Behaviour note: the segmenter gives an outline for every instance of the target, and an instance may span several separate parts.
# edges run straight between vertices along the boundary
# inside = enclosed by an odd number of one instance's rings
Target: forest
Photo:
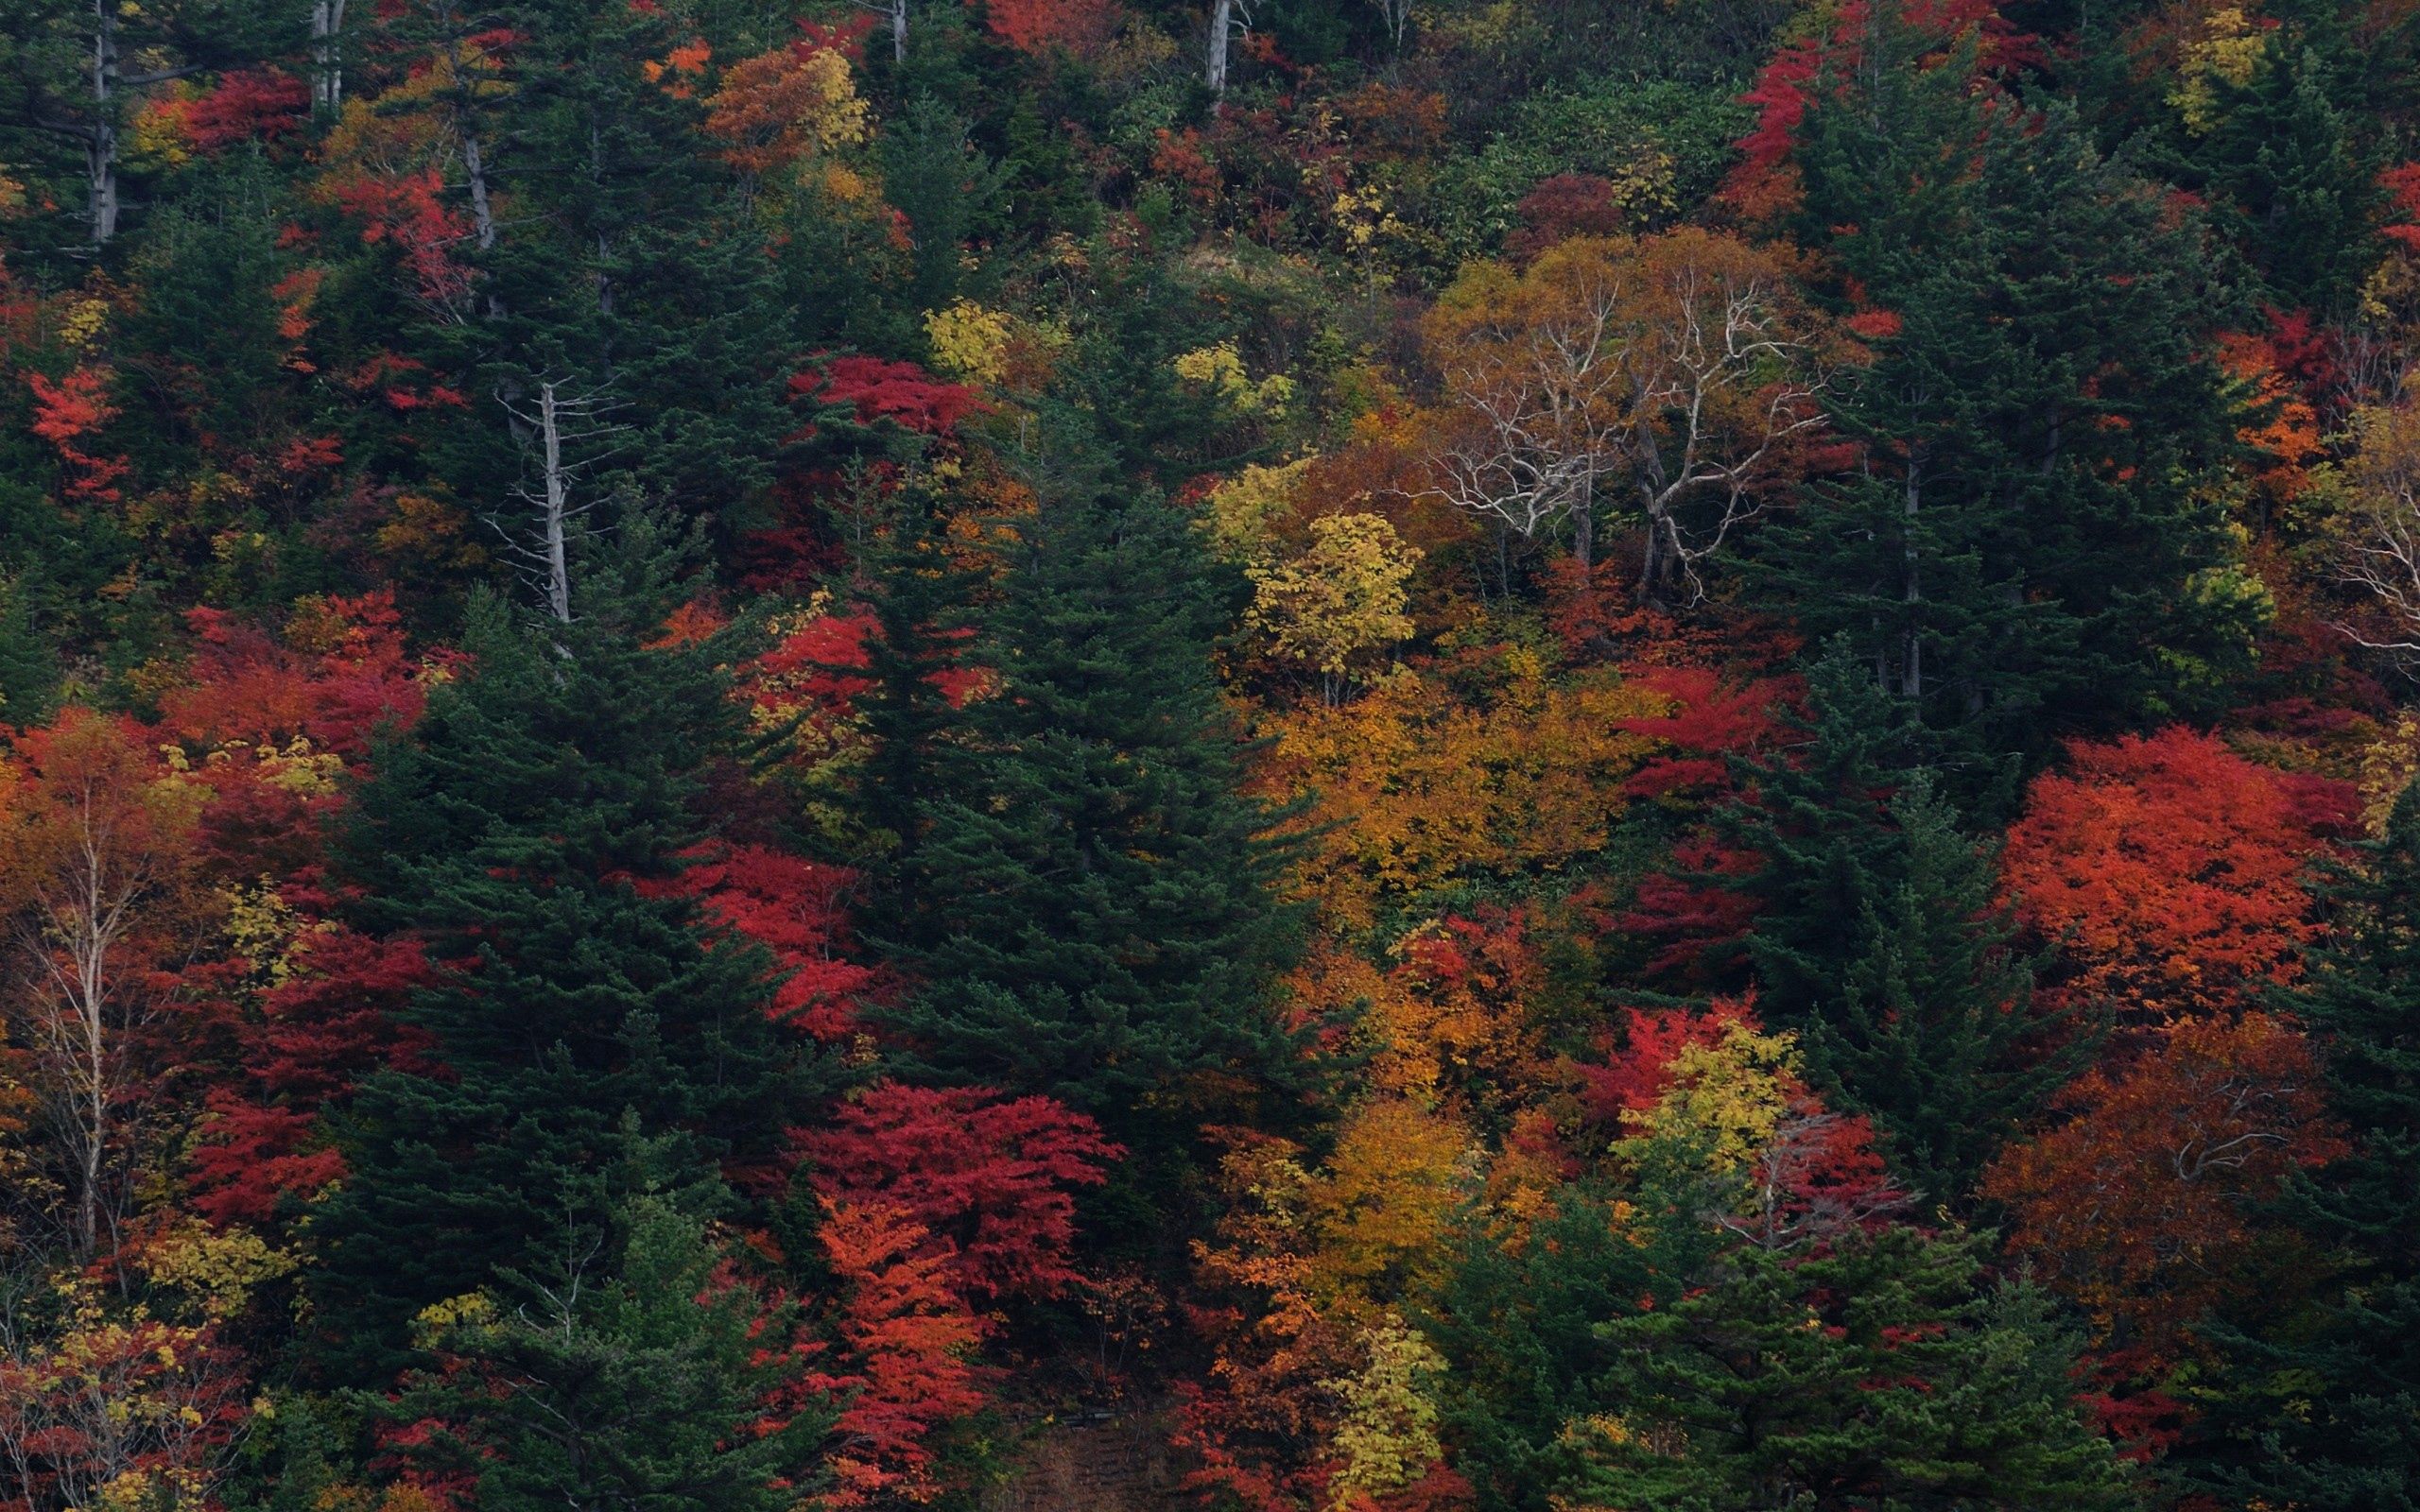
[[[2420,4],[2412,0],[0,0],[0,1512],[2413,1512],[2420,1507]]]

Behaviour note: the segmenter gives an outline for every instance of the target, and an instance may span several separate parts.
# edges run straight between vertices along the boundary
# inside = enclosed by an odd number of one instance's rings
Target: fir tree
[[[1701,1285],[1668,1306],[1632,1312],[1599,1326],[1617,1357],[1603,1388],[1615,1408],[1593,1433],[1592,1467],[1574,1500],[1588,1505],[1691,1508],[1695,1512],[1850,1512],[1870,1507],[2118,1508],[2131,1502],[2110,1446],[2083,1422],[2070,1378],[2075,1346],[2052,1325],[2046,1298],[2026,1285],[1979,1292],[1979,1242],[1894,1225],[1874,1233],[1853,1231],[1821,1251],[1789,1252],[1744,1246],[1719,1262]]]
[[[1001,594],[975,657],[998,684],[969,709],[964,743],[952,750],[925,816],[911,885],[927,903],[901,954],[922,988],[896,1019],[920,1070],[958,1083],[984,1083],[1058,1097],[1138,1151],[1166,1150],[1198,1124],[1295,1086],[1296,1046],[1275,1018],[1270,985],[1293,950],[1298,916],[1273,895],[1281,857],[1270,813],[1239,793],[1239,737],[1219,696],[1209,659],[1214,607],[1186,522],[1158,498],[1112,499],[1080,464],[1045,486],[1038,511],[1016,522]]]
[[[2287,1209],[2301,1228],[2332,1250],[2344,1268],[2324,1292],[2315,1316],[2295,1320],[2264,1341],[2229,1332],[2234,1392],[2220,1401],[2207,1448],[2218,1465],[2210,1479],[2238,1496],[2311,1512],[2408,1512],[2420,1505],[2420,782],[2402,792],[2381,838],[2365,846],[2360,866],[2333,872],[2326,886],[2335,930],[2312,954],[2304,980],[2287,1000],[2325,1054],[2331,1109],[2355,1137],[2351,1153],[2314,1173],[2297,1173]]]
[[[1998,902],[1991,853],[1957,831],[1952,815],[1920,770],[1891,802],[1898,878],[1862,902],[1848,935],[1853,954],[1836,985],[1837,995],[1808,1017],[1803,1038],[1814,1073],[1829,1086],[1835,1106],[1870,1114],[1888,1136],[1892,1158],[1920,1192],[1952,1203],[1969,1192],[1986,1162],[2054,1090],[2088,1062],[2098,1038],[2069,1030],[2055,1050],[2042,1041],[2066,1026],[2032,1012],[2033,964],[2015,949],[2015,923]]]
[[[785,1512],[811,1481],[819,1441],[833,1415],[803,1389],[800,1356],[776,1346],[788,1320],[736,1277],[696,1218],[670,1194],[642,1188],[618,1199],[601,1226],[570,1219],[538,1270],[503,1278],[491,1291],[449,1300],[424,1317],[420,1342],[444,1367],[413,1379],[396,1399],[377,1404],[389,1420],[427,1425],[409,1456],[433,1474],[470,1481],[482,1512],[531,1512],[566,1507],[642,1507],[662,1512]]]
[[[625,1116],[693,1181],[730,1162],[769,1160],[808,1090],[807,1060],[769,1022],[770,965],[762,951],[707,932],[694,904],[670,886],[685,854],[707,834],[696,812],[703,767],[736,733],[718,644],[653,645],[670,589],[651,529],[632,521],[612,559],[593,564],[569,626],[482,607],[467,638],[473,668],[436,691],[412,740],[382,749],[341,850],[362,927],[419,936],[448,971],[407,1013],[435,1040],[436,1074],[387,1068],[363,1084],[345,1124],[348,1179],[314,1222],[325,1257],[316,1279],[316,1323],[337,1369],[379,1374],[395,1361],[404,1324],[428,1303],[478,1289],[499,1268],[530,1266],[547,1206],[565,1200],[593,1211]]]
[[[1805,182],[1804,229],[1830,240],[1829,257],[1893,328],[1876,338],[1876,362],[1832,406],[1835,425],[1868,448],[1868,471],[1821,491],[1768,539],[1767,566],[1818,644],[1841,634],[1931,732],[1957,798],[1969,805],[1992,791],[2000,757],[2046,753],[2062,730],[2101,728],[2206,696],[2246,653],[2260,597],[2225,569],[2224,520],[2204,480],[2234,443],[2221,378],[2202,347],[2217,307],[2196,226],[2172,216],[2150,186],[2096,150],[2067,106],[2029,104],[1976,82],[1975,38],[1949,44],[1886,7],[1873,10],[1857,70],[1813,86],[1796,161]]]

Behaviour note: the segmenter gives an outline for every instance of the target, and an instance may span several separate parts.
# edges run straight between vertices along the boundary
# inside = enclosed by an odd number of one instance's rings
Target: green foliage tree
[[[2120,1508],[2133,1502],[2110,1446],[2087,1426],[2073,1397],[2073,1343],[2055,1328],[2046,1297],[2022,1282],[1979,1290],[1981,1245],[1973,1237],[1894,1225],[1874,1232],[1851,1231],[1818,1252],[1743,1246],[1720,1259],[1699,1286],[1670,1305],[1619,1316],[1599,1326],[1617,1359],[1606,1383],[1612,1418],[1599,1425],[1581,1500],[1591,1505],[1686,1508],[1694,1512],[1843,1512],[1871,1508]]]
[[[1820,491],[1770,536],[1769,568],[1818,645],[1845,634],[1879,682],[1915,708],[1963,802],[1989,789],[2002,756],[2045,754],[2063,731],[2108,727],[2204,699],[2243,655],[2263,603],[2254,587],[2228,574],[2224,520],[2209,479],[2233,444],[2230,401],[2202,342],[2224,299],[2208,278],[2200,231],[2121,163],[2100,154],[2066,105],[2026,101],[1977,82],[1976,39],[1945,41],[1888,8],[1875,12],[1856,67],[1814,80],[1795,160],[1806,188],[1798,223],[1879,313],[1874,365],[1833,406],[1836,425],[1866,448],[1871,467]]]
[[[2420,782],[2402,792],[2381,838],[2366,845],[2358,866],[2332,873],[2325,887],[2336,929],[2312,954],[2305,979],[2286,1000],[2324,1052],[2331,1109],[2355,1135],[2352,1152],[2315,1172],[2296,1173],[2286,1209],[2300,1228],[2333,1251],[2342,1272],[2321,1291],[2314,1314],[2286,1320],[2265,1339],[2228,1332],[2233,1368],[2204,1447],[2216,1467],[2206,1476],[2218,1488],[2271,1503],[2326,1512],[2405,1512],[2420,1503]]]
[[[602,1228],[573,1222],[541,1270],[505,1278],[494,1290],[442,1303],[423,1320],[420,1341],[445,1367],[416,1378],[381,1413],[393,1421],[437,1425],[411,1455],[432,1472],[469,1480],[482,1512],[526,1512],[572,1507],[642,1507],[662,1512],[786,1512],[813,1484],[816,1452],[834,1414],[801,1386],[801,1357],[772,1345],[794,1321],[735,1278],[696,1217],[667,1194],[644,1189],[619,1199]]]
[[[632,1118],[683,1183],[713,1177],[723,1161],[766,1161],[814,1086],[812,1058],[769,1022],[770,965],[762,951],[710,933],[675,884],[684,855],[710,833],[698,810],[705,767],[737,737],[721,644],[651,645],[674,589],[656,530],[637,518],[587,564],[570,626],[514,613],[493,601],[475,609],[467,640],[471,669],[435,692],[413,738],[382,748],[339,850],[360,926],[422,940],[445,979],[413,1002],[407,1018],[433,1041],[426,1065],[385,1067],[362,1085],[343,1132],[349,1177],[314,1221],[324,1260],[315,1276],[315,1320],[324,1355],[339,1375],[378,1376],[397,1360],[405,1324],[428,1303],[477,1290],[498,1270],[533,1265],[552,1204],[596,1211],[623,1118]]]
[[[927,904],[900,955],[922,987],[895,1018],[919,1070],[955,1082],[986,1083],[1059,1097],[1139,1151],[1167,1151],[1207,1117],[1282,1098],[1300,1083],[1295,1039],[1279,1025],[1270,988],[1294,949],[1299,915],[1273,893],[1282,858],[1270,811],[1239,793],[1241,743],[1210,670],[1214,603],[1187,521],[1154,496],[1115,499],[1081,461],[1044,480],[1038,510],[1016,521],[1004,580],[974,658],[998,683],[968,710],[964,741],[951,749],[924,819],[913,884]]]

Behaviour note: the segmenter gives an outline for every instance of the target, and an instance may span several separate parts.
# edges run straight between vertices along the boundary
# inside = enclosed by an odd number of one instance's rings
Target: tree
[[[2420,1461],[2420,1206],[2410,1177],[2420,1158],[2420,782],[2402,793],[2379,839],[2363,845],[2354,865],[2330,872],[2325,889],[2333,929],[2309,954],[2307,972],[2284,1002],[2305,1021],[2325,1065],[2326,1103],[2352,1141],[2333,1161],[2294,1176],[2285,1215],[2338,1256],[2344,1268],[2320,1290],[2314,1310],[2266,1337],[2231,1339],[2233,1400],[2222,1404],[2209,1445],[2212,1479],[2225,1490],[2331,1512],[2386,1512],[2414,1505],[2411,1467]]]
[[[338,851],[356,928],[422,942],[441,977],[412,997],[404,1020],[431,1041],[427,1066],[385,1066],[360,1085],[339,1126],[348,1178],[314,1217],[324,1258],[314,1277],[322,1357],[353,1379],[374,1378],[404,1343],[404,1324],[427,1304],[479,1290],[500,1266],[529,1272],[550,1234],[546,1211],[567,1205],[571,1221],[594,1221],[627,1117],[682,1187],[777,1161],[784,1131],[816,1088],[816,1057],[802,1036],[777,1024],[772,964],[762,949],[708,923],[680,873],[708,829],[700,813],[705,768],[738,738],[724,642],[660,639],[673,584],[655,529],[635,517],[619,524],[613,555],[589,563],[568,624],[481,606],[469,631],[472,670],[435,691],[412,739],[381,748]]]
[[[1420,549],[1405,545],[1385,517],[1367,513],[1322,517],[1310,523],[1310,545],[1297,558],[1249,563],[1244,572],[1254,586],[1254,599],[1245,616],[1245,626],[1269,637],[1274,656],[1307,666],[1319,675],[1323,700],[1331,707],[1342,702],[1350,663],[1361,654],[1399,643],[1412,634],[1413,623],[1405,615],[1406,583],[1424,556]]]
[[[815,1386],[847,1399],[834,1425],[830,1462],[835,1485],[824,1504],[843,1509],[890,1500],[929,1501],[942,1489],[935,1435],[954,1421],[975,1416],[988,1406],[987,1373],[973,1358],[981,1325],[945,1280],[949,1261],[930,1246],[928,1232],[903,1211],[877,1198],[861,1205],[824,1199],[821,1242],[841,1292],[832,1323],[836,1359],[809,1380]]]
[[[2072,1345],[2060,1337],[2038,1293],[2021,1284],[1978,1291],[1979,1245],[1973,1238],[1893,1226],[1798,1253],[1747,1245],[1724,1254],[1691,1292],[1667,1306],[1623,1314],[1599,1326],[1616,1357],[1605,1388],[1608,1411],[1579,1425],[1587,1463],[1576,1493],[1589,1504],[1751,1510],[1790,1505],[1824,1512],[1883,1505],[2124,1507],[2130,1502],[2110,1448],[2084,1424],[2067,1374]]]
[[[2033,1003],[2033,964],[2018,952],[2014,920],[1998,902],[1991,853],[1957,832],[1947,807],[1920,770],[1891,801],[1899,850],[1897,880],[1864,899],[1850,933],[1854,954],[1836,985],[1840,995],[1808,1017],[1804,1039],[1817,1076],[1841,1108],[1871,1114],[1887,1134],[1895,1163],[1929,1195],[1953,1203],[1972,1190],[1986,1162],[2090,1054],[2095,1040],[2073,1015],[2043,1015]]]
[[[2239,1020],[2194,1019],[2168,1027],[2132,1059],[2093,1070],[2059,1094],[2053,1105],[2064,1122],[2003,1152],[1987,1176],[1982,1191],[2009,1211],[2009,1246],[2032,1263],[2047,1285],[2077,1301],[2093,1322],[2097,1342],[2126,1356],[2139,1373],[2155,1379],[2196,1353],[2195,1330],[2213,1312],[2284,1286],[2297,1256],[2261,1213],[2298,1169],[2323,1164],[2343,1149],[2340,1132],[2326,1116],[2314,1057],[2301,1034],[2271,1015],[2250,1014]]]
[[[180,947],[193,944],[208,901],[197,870],[196,837],[200,791],[160,770],[129,723],[72,708],[21,739],[0,797],[0,893],[11,923],[7,1027],[31,1054],[42,1128],[56,1150],[50,1172],[64,1195],[64,1211],[56,1215],[78,1259],[89,1262],[117,1239],[141,1173],[143,1084],[154,1068],[145,1045],[171,1004]]]
[[[1794,286],[1799,270],[1784,253],[1693,228],[1635,241],[1577,238],[1553,246],[1519,273],[1490,264],[1468,269],[1426,318],[1423,338],[1446,387],[1443,408],[1430,420],[1435,494],[1463,509],[1489,516],[1525,540],[1569,521],[1575,559],[1583,573],[1592,563],[1599,492],[1634,498],[1644,541],[1640,597],[1694,602],[1704,593],[1698,569],[1741,523],[1760,512],[1821,420],[1833,343]]]
[[[1209,675],[1210,602],[1184,519],[1154,498],[1115,501],[1082,472],[1051,483],[1034,513],[1015,520],[1000,597],[975,654],[999,684],[967,711],[965,744],[949,749],[923,818],[915,887],[927,905],[898,955],[923,985],[893,1017],[908,1062],[948,1081],[1047,1095],[1092,1118],[1136,1153],[1165,1154],[1212,1110],[1280,1097],[1298,1081],[1295,1047],[1272,1011],[1272,982],[1292,953],[1297,914],[1273,895],[1281,855],[1269,812],[1239,794],[1238,739]]]
[[[2299,974],[2301,951],[2319,932],[2304,874],[2355,821],[2355,799],[2344,784],[2314,776],[2271,771],[2234,753],[2218,738],[2173,726],[2148,737],[2127,736],[2111,745],[2073,745],[2067,771],[2045,773],[2029,787],[2024,811],[2009,833],[2003,873],[2020,922],[2060,950],[2067,966],[2050,986],[2071,1001],[2102,999],[2135,1021],[2242,1008]]]
[[[412,1376],[380,1414],[412,1429],[406,1462],[429,1481],[459,1484],[492,1512],[537,1512],[537,1508],[640,1506],[670,1512],[786,1512],[818,1478],[816,1452],[834,1414],[801,1385],[809,1366],[803,1350],[781,1347],[791,1319],[740,1278],[672,1194],[644,1189],[619,1199],[604,1230],[578,1222],[563,1229],[541,1270],[502,1278],[495,1288],[435,1303],[419,1316],[420,1340],[439,1367]]]
[[[2386,405],[2362,408],[2351,416],[2351,430],[2360,444],[2344,469],[2345,507],[2327,523],[2337,578],[2368,600],[2374,617],[2358,618],[2342,627],[2355,641],[2420,668],[2420,383],[2407,383],[2407,391]]]
[[[1857,384],[1831,391],[1830,422],[1864,453],[1857,472],[1820,490],[1761,542],[1761,558],[1816,646],[1842,633],[1877,682],[1910,705],[1966,779],[1989,779],[1995,760],[2042,754],[2058,735],[2189,706],[2242,663],[2266,599],[2231,561],[2216,490],[2204,486],[2235,446],[2229,402],[2205,341],[2215,308],[2200,231],[2120,162],[2101,156],[2068,106],[2031,104],[1980,77],[1985,39],[1956,9],[1917,11],[1892,5],[1860,11],[1842,55],[1824,59],[1799,94],[1791,160],[1805,191],[1791,225],[1822,243],[1876,354]]]
[[[1062,1295],[1080,1280],[1072,1263],[1075,1188],[1099,1186],[1123,1151],[1100,1139],[1095,1123],[1044,1097],[1003,1099],[982,1089],[919,1089],[886,1080],[838,1108],[829,1127],[802,1131],[796,1138],[815,1190],[833,1202],[861,1210],[882,1203],[921,1226],[942,1247],[952,1284],[967,1300],[990,1306],[1010,1298],[1048,1298]]]

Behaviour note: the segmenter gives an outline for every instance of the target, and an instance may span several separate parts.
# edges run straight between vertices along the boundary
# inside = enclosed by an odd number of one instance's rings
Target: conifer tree
[[[786,1318],[737,1277],[676,1194],[646,1188],[618,1197],[601,1226],[571,1221],[535,1270],[433,1308],[420,1324],[421,1344],[442,1363],[379,1408],[389,1420],[424,1425],[408,1455],[427,1476],[469,1482],[483,1512],[529,1512],[568,1507],[642,1507],[667,1512],[785,1512],[811,1482],[819,1442],[833,1414],[804,1388],[801,1356],[778,1347]]]
[[[965,740],[943,764],[942,787],[925,817],[913,884],[927,904],[900,954],[922,988],[896,1019],[919,1070],[946,1079],[1055,1096],[1138,1152],[1167,1151],[1201,1121],[1284,1092],[1296,1082],[1294,1040],[1276,1021],[1270,983],[1294,948],[1298,914],[1272,892],[1281,860],[1270,812],[1239,793],[1240,740],[1211,675],[1214,602],[1185,520],[1155,496],[1115,499],[1080,461],[1045,481],[1038,510],[1016,521],[1005,577],[975,658],[997,682],[967,713]]]
[[[654,644],[671,587],[655,530],[634,519],[581,582],[569,626],[482,605],[466,639],[472,668],[434,693],[413,738],[380,750],[340,852],[362,928],[417,937],[446,970],[441,985],[415,997],[406,1018],[434,1039],[437,1072],[383,1069],[360,1088],[342,1134],[349,1176],[314,1222],[325,1258],[316,1279],[316,1326],[337,1372],[379,1375],[396,1360],[406,1323],[426,1304],[476,1290],[500,1267],[529,1267],[551,1205],[593,1214],[626,1116],[685,1183],[772,1156],[811,1079],[806,1054],[770,1022],[771,970],[761,950],[707,931],[694,902],[670,886],[687,851],[708,834],[697,812],[703,768],[736,734],[718,644]]]
[[[2034,105],[1978,82],[1975,36],[1948,43],[1890,6],[1872,9],[1856,69],[1813,84],[1795,161],[1806,189],[1801,218],[1874,316],[1876,361],[1832,407],[1835,425],[1866,447],[1870,465],[1852,480],[1823,490],[1771,536],[1768,565],[1817,644],[1845,633],[1882,685],[1906,700],[1931,732],[1962,804],[1994,794],[1997,757],[2046,753],[2062,730],[2100,728],[2204,697],[2243,654],[2262,603],[2255,589],[2226,573],[2224,521],[2205,478],[2234,443],[2222,382],[2201,343],[2220,307],[2195,222],[2177,217],[2122,163],[2101,156],[2066,105]]]
[[[2041,1041],[2065,1027],[2032,1011],[2033,965],[2015,949],[2016,923],[1997,901],[1991,853],[1957,831],[1946,803],[1933,792],[1929,774],[1918,771],[1891,803],[1899,877],[1864,901],[1848,931],[1853,955],[1837,984],[1838,996],[1808,1018],[1803,1038],[1812,1068],[1842,1109],[1869,1113],[1886,1135],[1893,1159],[1920,1193],[1953,1203],[1966,1194],[1999,1145],[2090,1057],[2096,1037],[2070,1031],[2055,1049]]]
[[[1870,1113],[1888,1135],[1892,1157],[1912,1184],[1935,1201],[1958,1201],[2004,1138],[2090,1055],[2093,1037],[2069,1031],[2054,1049],[2055,1024],[2032,1011],[2032,966],[2014,950],[2015,925],[1996,901],[1994,855],[1962,833],[1930,769],[1906,765],[1921,744],[1905,702],[1884,692],[1838,645],[1811,670],[1803,742],[1754,772],[1757,802],[1733,821],[1741,842],[1763,858],[1763,866],[1737,882],[1760,902],[1747,942],[1763,1014],[1774,1024],[1800,1029],[1813,1073],[1843,1111]]]
[[[2235,1392],[2221,1402],[2207,1448],[2220,1466],[2211,1478],[2224,1489],[2269,1504],[2328,1512],[2410,1512],[2420,1501],[2420,782],[2402,792],[2381,838],[2366,845],[2359,866],[2333,873],[2326,887],[2336,928],[2311,954],[2304,980],[2286,999],[2323,1052],[2332,1111],[2354,1135],[2352,1153],[2314,1172],[2295,1175],[2288,1211],[2300,1228],[2331,1249],[2343,1269],[2325,1289],[2315,1316],[2293,1321],[2264,1341],[2231,1332]]]
[[[900,939],[919,933],[925,904],[921,851],[945,740],[962,719],[949,696],[947,679],[966,667],[968,607],[979,585],[977,575],[953,561],[930,494],[912,488],[897,501],[888,524],[859,556],[852,597],[873,622],[861,665],[832,669],[871,683],[852,703],[871,747],[856,783],[856,816],[866,831],[871,852],[862,862],[874,889],[867,913],[880,932]]]
[[[1979,1292],[1978,1241],[1894,1225],[1873,1233],[1851,1232],[1822,1251],[1793,1252],[1745,1246],[1720,1261],[1702,1285],[1669,1305],[1626,1314],[1599,1326],[1617,1357],[1605,1387],[1616,1409],[1595,1433],[1594,1461],[1577,1502],[1599,1506],[1685,1507],[1704,1512],[1846,1512],[1872,1507],[2118,1508],[2131,1503],[2111,1447],[2086,1425],[2073,1397],[2073,1341],[2059,1334],[2041,1294],[2023,1284]]]

